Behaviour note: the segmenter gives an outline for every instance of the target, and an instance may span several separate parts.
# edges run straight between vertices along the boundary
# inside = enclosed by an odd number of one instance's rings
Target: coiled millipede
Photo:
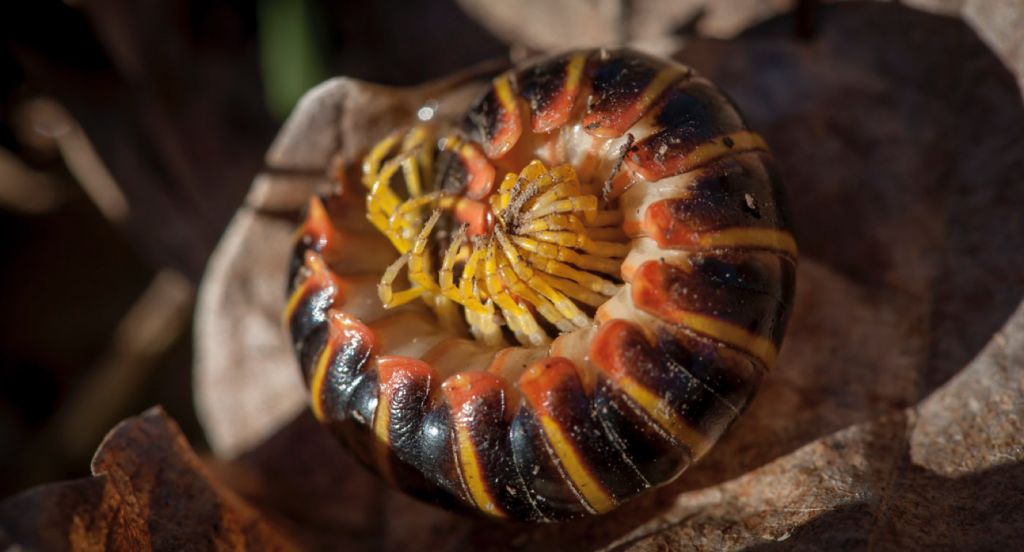
[[[776,360],[793,298],[797,249],[791,232],[785,193],[764,140],[750,130],[732,103],[708,81],[682,65],[627,50],[602,50],[571,52],[517,68],[496,77],[462,119],[451,126],[419,125],[395,133],[370,150],[363,161],[363,191],[350,185],[373,228],[363,233],[342,229],[341,196],[313,199],[296,239],[286,319],[311,397],[312,411],[369,467],[408,493],[436,503],[512,520],[553,521],[606,512],[638,494],[671,481],[712,446],[748,404]]]

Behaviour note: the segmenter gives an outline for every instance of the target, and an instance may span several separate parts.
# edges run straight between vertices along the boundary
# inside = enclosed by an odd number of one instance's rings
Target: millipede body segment
[[[365,154],[361,185],[347,185],[341,195],[311,199],[307,218],[297,232],[285,318],[311,395],[312,411],[368,466],[391,483],[424,500],[514,521],[554,521],[607,512],[644,491],[673,480],[711,447],[748,404],[776,360],[793,298],[797,250],[791,231],[785,193],[764,140],[749,129],[733,104],[707,80],[678,64],[624,49],[569,52],[515,69],[496,77],[460,121],[400,129]],[[359,206],[359,221],[345,215],[354,202]]]

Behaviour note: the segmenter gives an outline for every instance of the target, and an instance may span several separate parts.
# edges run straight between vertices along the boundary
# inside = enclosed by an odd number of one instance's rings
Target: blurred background
[[[180,423],[197,451],[205,448],[191,400],[191,327],[195,291],[209,255],[250,184],[277,129],[304,91],[331,75],[346,75],[396,86],[419,83],[481,60],[507,55],[508,44],[489,33],[452,2],[231,0],[149,1],[38,0],[0,8],[0,132],[0,448],[0,498],[43,482],[87,476],[90,457],[106,432],[121,419],[159,403]]]
[[[729,38],[770,18],[788,37],[812,37],[817,2],[792,0],[581,0],[508,2],[504,0],[379,0],[33,0],[0,7],[0,362],[0,498],[44,482],[87,476],[90,457],[107,431],[121,419],[161,403],[201,454],[206,448],[192,403],[192,318],[196,291],[208,258],[261,165],[264,152],[302,92],[326,78],[339,74],[390,85],[414,85],[494,57],[522,57],[526,51],[627,42],[658,53],[672,53],[690,36]],[[963,15],[1011,69],[1024,69],[1019,10],[1009,1],[908,0],[904,4],[931,12]]]
[[[710,550],[731,546],[747,550],[909,548],[1001,549],[1020,538],[1024,457],[1021,439],[1024,351],[1024,103],[1024,4],[1019,0],[903,0],[899,2],[782,0],[133,0],[34,0],[0,5],[0,499],[41,483],[87,477],[91,457],[106,433],[119,421],[161,403],[201,456],[212,448],[225,457],[215,427],[242,434],[229,415],[201,429],[193,397],[195,297],[208,260],[263,163],[264,154],[299,97],[312,86],[336,74],[396,86],[414,85],[493,58],[521,59],[533,52],[622,43],[689,62],[731,94],[772,146],[787,183],[801,248],[801,277],[785,355],[750,411],[687,477],[608,518],[529,532],[457,518],[387,491],[322,431],[307,409],[229,462],[212,458],[203,466],[273,520],[295,522],[304,541],[353,549],[412,550],[441,539],[459,550],[517,548],[588,551],[640,530],[638,549],[667,549],[702,538]],[[33,537],[78,528],[107,483],[91,478],[6,500],[6,518]],[[272,402],[235,384],[241,371],[221,370],[233,394],[200,382],[203,400],[242,418]],[[201,481],[169,505],[208,513],[210,486]],[[244,299],[262,297],[252,279],[222,280]],[[246,318],[221,317],[225,325],[252,319],[277,329],[276,308]],[[235,340],[214,350],[261,354]],[[204,330],[200,358],[220,334]],[[288,217],[276,211],[263,218],[287,229]],[[191,516],[202,530],[227,526]],[[143,499],[167,497],[155,486]]]
[[[0,7],[0,358],[0,498],[41,483],[86,476],[91,456],[107,431],[122,419],[157,403],[165,407],[200,453],[207,449],[193,409],[191,381],[193,308],[196,291],[208,257],[261,166],[263,154],[299,96],[329,76],[342,75],[395,86],[418,84],[491,58],[526,56],[528,49],[547,50],[628,42],[664,54],[674,52],[687,34],[726,38],[757,22],[787,11],[807,16],[812,2],[733,0],[725,3],[589,0],[511,4],[483,0],[385,1],[327,0],[37,0]],[[805,17],[794,17],[794,34],[807,33]]]

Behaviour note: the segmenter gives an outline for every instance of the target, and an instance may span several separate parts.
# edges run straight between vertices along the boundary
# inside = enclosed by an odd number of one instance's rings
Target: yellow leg
[[[591,291],[587,289],[575,282],[544,273],[540,273],[540,277],[553,287],[573,299],[580,302],[594,307],[598,307],[606,301],[607,297]]]
[[[427,249],[428,239],[441,214],[441,210],[435,210],[426,224],[416,239],[410,252],[409,263],[409,279],[432,293],[443,295],[439,285],[432,279],[428,273],[430,263]]]
[[[378,285],[378,294],[384,308],[392,308],[406,303],[422,295],[426,290],[420,287],[414,287],[395,293],[392,289],[393,283],[400,271],[407,263],[409,259],[409,253],[407,252],[399,257],[395,262],[386,269],[381,281]]]
[[[459,257],[466,235],[469,225],[464,223],[453,235],[448,249],[442,261],[442,265],[439,274],[439,284],[443,294],[454,301],[461,303],[463,300],[463,296],[460,292],[459,288],[454,284],[454,267]]]
[[[400,201],[390,186],[390,178],[394,172],[393,168],[388,175],[382,171],[381,178],[374,183],[367,197],[367,218],[383,233],[387,234],[388,220],[391,214],[398,206]],[[396,242],[395,247],[404,252],[408,247],[407,243],[403,246]]]
[[[512,241],[522,250],[550,260],[573,264],[584,270],[604,273],[617,277],[621,274],[622,259],[611,258],[593,255],[580,254],[569,248],[553,244],[537,241],[530,238],[519,236],[512,236]]]
[[[422,298],[435,313],[438,319],[444,327],[458,332],[464,332],[467,328],[466,321],[458,307],[457,303],[444,296],[428,292],[422,294]]]
[[[385,232],[392,241],[396,241],[404,247],[409,247],[412,239],[420,230],[421,208],[432,202],[420,200],[424,193],[424,179],[431,180],[433,176],[433,151],[428,145],[433,139],[433,133],[424,126],[415,126],[407,133],[401,145],[401,155],[395,158],[402,171],[409,200],[396,207],[388,207],[386,214],[388,218],[388,230]]]
[[[487,305],[490,306],[491,312],[483,314],[467,309],[465,312],[465,317],[470,326],[470,330],[474,338],[489,346],[501,346],[506,344],[500,328],[494,321],[493,303],[488,302]]]
[[[372,188],[377,181],[380,167],[387,155],[397,142],[400,134],[396,133],[389,136],[374,146],[364,159],[363,166],[363,183],[366,188]]]
[[[559,312],[551,302],[536,293],[531,285],[518,277],[514,269],[504,257],[498,257],[498,272],[502,280],[516,296],[534,306],[539,314],[556,326],[561,331],[571,331],[574,327],[572,322]]]
[[[521,171],[519,175],[512,173],[507,174],[499,188],[500,201],[498,206],[498,210],[504,209],[508,208],[514,197],[520,195],[530,183],[536,182],[548,172],[545,166],[538,160],[534,160]]]
[[[527,309],[515,302],[503,288],[498,268],[496,252],[497,245],[492,242],[487,251],[485,280],[488,292],[501,309],[510,327],[520,343],[538,346],[548,343],[550,339]]]
[[[587,229],[579,218],[571,214],[558,214],[535,219],[531,218],[524,218],[516,228],[516,234],[531,234],[536,232],[549,231],[565,231],[580,235],[586,235]]]
[[[405,164],[414,157],[415,152],[403,152],[395,157],[385,162],[380,169],[376,179],[371,185],[371,197],[374,197],[373,206],[380,211],[388,215],[395,210],[401,202],[399,198],[391,188],[390,183],[395,174]]]
[[[458,304],[473,336],[485,344],[499,346],[505,343],[496,308],[521,344],[539,346],[551,341],[535,316],[540,315],[563,332],[586,326],[591,320],[576,304],[597,306],[619,290],[617,285],[594,273],[619,276],[623,257],[630,250],[619,227],[622,213],[597,210],[602,203],[578,179],[574,169],[567,164],[548,170],[540,161],[533,161],[517,175],[507,174],[492,197],[487,200],[497,221],[494,231],[467,244],[469,224],[454,232],[437,269],[431,236],[443,212],[453,210],[459,197],[428,189],[433,183],[434,135],[428,127],[414,127],[403,136],[395,133],[375,146],[364,161],[364,184],[369,190],[367,201],[368,219],[389,238],[401,255],[385,272],[377,289],[382,302],[388,309],[420,297],[434,310],[443,325],[464,328]],[[392,289],[403,267],[407,272],[410,288],[399,291]],[[401,169],[406,193],[401,195],[392,188],[392,178]],[[455,136],[444,139],[441,149],[457,150],[465,145]],[[459,282],[455,281],[455,269],[464,262]],[[434,210],[423,224],[424,210]]]
[[[545,230],[529,234],[536,240],[564,247],[580,249],[589,253],[594,253],[603,257],[624,257],[628,254],[630,246],[624,243],[598,242],[591,240],[588,236],[568,231],[557,231]]]
[[[613,211],[598,211],[592,221],[587,223],[587,226],[592,227],[622,226],[621,225],[624,219],[624,214],[620,211],[617,210]]]
[[[421,177],[424,175],[429,176],[433,174],[433,155],[428,145],[434,138],[433,133],[425,126],[415,126],[406,134],[401,147],[402,151],[409,152],[414,152],[414,156],[410,159],[410,162],[402,166],[410,197],[420,197],[423,193],[423,187]]]
[[[552,199],[546,194],[540,198],[536,202],[530,209],[529,214],[534,217],[542,217],[550,214],[559,213],[568,213],[576,211],[581,212],[584,216],[584,220],[591,221],[596,217],[598,199],[594,196],[580,196],[561,199]]]
[[[543,272],[573,281],[594,292],[609,296],[615,295],[618,290],[618,286],[611,282],[587,272],[579,271],[564,263],[532,253],[527,252],[525,256],[532,266]]]
[[[547,282],[537,276],[527,263],[520,256],[517,250],[499,227],[495,227],[495,234],[510,265],[517,276],[525,282],[527,286],[552,302],[560,314],[577,326],[582,327],[588,324],[591,320],[579,310],[573,302],[550,286]],[[544,315],[548,319],[557,324],[550,316]]]
[[[482,240],[474,246],[474,250],[466,264],[459,284],[460,302],[469,310],[475,311],[482,315],[493,314],[494,310],[493,303],[483,304],[479,296],[480,289],[484,287],[477,277],[477,273],[486,274],[486,270],[480,270],[484,260],[485,250]]]
[[[409,199],[396,208],[391,214],[386,232],[390,237],[401,239],[405,233],[419,232],[418,223],[421,209],[431,205],[440,209],[449,210],[455,205],[456,197],[438,192],[432,192],[425,195]]]
[[[420,296],[425,292],[441,293],[439,286],[431,280],[426,271],[427,265],[426,244],[429,236],[440,215],[440,211],[436,211],[417,237],[412,248],[404,253],[386,269],[381,281],[378,285],[378,294],[385,308],[392,308],[405,303]],[[414,285],[409,289],[395,293],[392,288],[394,282],[401,270],[408,264],[409,268],[409,279]]]

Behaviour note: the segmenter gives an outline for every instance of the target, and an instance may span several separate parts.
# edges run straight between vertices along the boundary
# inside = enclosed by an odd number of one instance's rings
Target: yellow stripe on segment
[[[675,323],[712,338],[745,351],[753,355],[765,364],[767,370],[771,370],[777,360],[777,351],[775,346],[769,339],[758,336],[742,328],[712,316],[686,311],[674,311],[666,314]]]
[[[496,505],[488,490],[483,478],[476,452],[476,448],[464,423],[456,422],[457,444],[457,450],[465,481],[474,502],[481,511],[491,516],[502,518],[508,517]]]
[[[510,112],[514,111],[515,105],[515,100],[509,76],[506,72],[493,80],[493,86],[498,100],[503,107]]]
[[[390,402],[385,393],[381,392],[378,395],[378,403],[374,413],[373,430],[377,438],[375,444],[377,456],[378,469],[381,476],[384,480],[393,485],[395,484],[394,478],[392,473],[388,454],[390,449],[390,437],[389,433],[390,413]]]
[[[669,67],[659,72],[648,84],[640,97],[620,114],[616,116],[615,122],[610,126],[601,126],[591,131],[594,135],[606,138],[615,138],[625,132],[626,128],[617,127],[627,121],[630,127],[648,111],[650,107],[664,92],[670,85],[685,76],[684,72],[676,67]]]
[[[299,305],[304,294],[306,283],[310,279],[305,280],[303,284],[296,288],[290,297],[283,316],[283,321],[286,326],[289,324]]]
[[[710,449],[711,443],[704,435],[694,429],[676,413],[667,408],[657,395],[628,376],[623,376],[615,380],[619,387],[643,409],[645,413],[653,419],[675,438],[678,442],[689,447],[695,459],[700,457]]]
[[[377,143],[370,151],[364,159],[362,175],[364,175],[362,181],[364,186],[368,189],[372,188],[377,180],[376,177],[381,166],[388,153],[399,139],[398,133],[391,135]]]
[[[582,77],[584,68],[590,52],[583,51],[573,54],[567,66],[567,70],[566,89],[571,90],[579,86],[580,81]]]
[[[324,416],[322,406],[322,394],[323,384],[327,374],[327,369],[333,352],[333,348],[329,346],[325,346],[318,359],[315,371],[311,380],[310,388],[311,398],[311,407],[316,418],[320,421],[324,421]]]
[[[698,146],[684,157],[681,163],[688,170],[693,167],[700,166],[730,154],[739,153],[751,150],[758,150],[769,151],[768,145],[760,135],[749,131],[738,131],[704,143]],[[731,139],[732,146],[725,145]]]
[[[645,89],[642,97],[636,105],[635,109],[638,109],[641,113],[645,113],[651,104],[658,99],[667,87],[684,76],[685,72],[676,67],[668,67],[658,73]]]
[[[792,235],[788,232],[770,228],[744,228],[740,227],[699,234],[699,245],[706,248],[761,248],[783,252],[795,260],[798,256],[798,247]]]
[[[293,292],[284,311],[283,320],[286,326],[288,325],[299,305],[307,287],[313,278],[311,273]],[[307,252],[305,265],[314,274],[320,270],[325,270],[326,266],[319,254]]]
[[[379,440],[384,443],[390,443],[389,434],[388,430],[390,413],[389,408],[389,401],[384,393],[378,394],[378,403],[375,411],[373,429]]]
[[[320,254],[311,251],[307,251],[305,265],[311,272],[310,276],[305,279],[293,292],[289,299],[283,314],[283,322],[287,326],[290,322],[302,300],[305,295],[307,288],[313,280],[315,274],[319,272],[329,272],[329,269]],[[337,283],[338,279],[334,278],[332,283]]]
[[[543,414],[539,417],[546,436],[560,462],[561,466],[573,483],[576,488],[583,496],[589,505],[598,513],[604,513],[616,507],[615,501],[607,494],[602,486],[592,476],[579,457],[574,447],[566,437],[558,423],[549,416]]]

